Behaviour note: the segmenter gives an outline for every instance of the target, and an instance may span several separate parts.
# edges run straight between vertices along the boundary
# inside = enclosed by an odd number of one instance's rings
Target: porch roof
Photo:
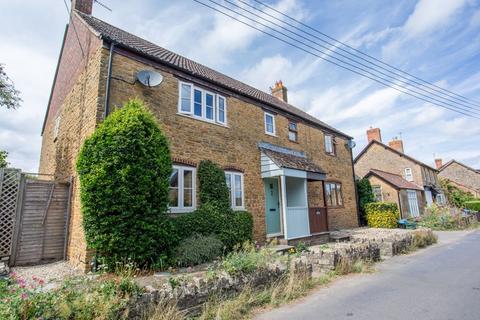
[[[303,155],[296,155],[291,153],[287,153],[275,151],[266,148],[260,147],[260,150],[275,163],[278,167],[291,169],[321,174],[326,174],[326,172],[319,166],[314,163],[314,162]]]
[[[406,189],[419,190],[423,190],[423,188],[412,182],[409,182],[399,175],[392,173],[376,169],[371,169],[369,173],[365,176],[368,177],[372,175],[373,175],[388,183],[393,186],[397,189]]]

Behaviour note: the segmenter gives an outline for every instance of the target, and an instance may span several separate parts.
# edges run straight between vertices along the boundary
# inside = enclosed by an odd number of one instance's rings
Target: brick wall
[[[374,186],[380,186],[381,188],[384,203],[385,202],[390,202],[395,203],[399,206],[398,190],[393,187],[389,184],[385,182],[377,177],[372,175],[368,179],[373,187]]]
[[[413,182],[420,186],[424,185],[422,174],[421,165],[387,149],[380,144],[374,143],[370,147],[357,161],[355,164],[355,172],[358,176],[363,177],[373,168],[400,175],[405,179],[405,168],[412,168]]]
[[[330,156],[324,153],[323,132],[302,122],[298,122],[298,143],[288,141],[288,118],[279,114],[275,115],[277,137],[264,134],[264,112],[260,106],[249,103],[235,96],[227,96],[228,128],[177,114],[178,94],[178,79],[168,70],[160,70],[165,79],[159,87],[147,88],[135,81],[135,75],[140,70],[152,67],[116,53],[113,62],[113,80],[111,86],[111,104],[119,106],[132,97],[139,97],[146,102],[159,121],[170,142],[172,154],[175,158],[186,159],[197,163],[205,158],[212,160],[223,166],[233,166],[244,170],[245,203],[247,209],[253,213],[255,228],[255,238],[262,241],[265,237],[265,208],[263,182],[260,173],[260,154],[256,142],[263,141],[304,151],[327,172],[327,178],[342,181],[345,207],[329,209],[329,225],[332,229],[357,226],[356,202],[350,150],[346,146],[347,140],[338,138],[337,156]]]
[[[85,56],[80,55],[77,41],[71,40],[73,28],[68,31],[64,48],[54,89],[48,119],[42,137],[42,145],[39,171],[43,173],[54,174],[57,180],[68,180],[70,176],[74,177],[73,186],[67,255],[72,264],[82,267],[88,262],[86,246],[83,230],[79,194],[79,183],[75,168],[76,159],[83,142],[94,130],[96,126],[103,117],[104,80],[106,72],[106,60],[102,62],[102,43],[92,34],[83,29],[83,25],[74,15],[73,19],[76,24],[80,39],[84,39],[83,45]],[[57,138],[53,138],[56,117],[60,117],[60,125]],[[100,82],[101,73],[103,77]]]

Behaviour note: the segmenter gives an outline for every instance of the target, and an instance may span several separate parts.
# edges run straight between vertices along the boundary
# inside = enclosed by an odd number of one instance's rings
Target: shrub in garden
[[[199,195],[201,204],[214,203],[220,208],[228,211],[230,207],[229,190],[227,186],[224,171],[219,165],[209,160],[202,160],[198,167],[199,186],[200,190]]]
[[[142,102],[138,100],[131,100],[120,109],[111,114],[84,143],[77,162],[77,170],[80,176],[81,198],[85,235],[89,248],[95,249],[98,255],[108,264],[129,259],[141,266],[149,265],[159,254],[170,251],[172,244],[177,240],[173,231],[171,222],[167,215],[169,178],[172,168],[168,143],[151,113],[147,111]]]
[[[223,243],[214,236],[206,236],[195,234],[181,241],[177,249],[176,254],[177,263],[181,266],[192,266],[211,261],[223,254]]]
[[[363,178],[361,179],[356,181],[359,200],[359,204],[361,216],[361,220],[362,224],[366,224],[367,222],[365,208],[365,206],[369,203],[375,202],[375,198],[370,182],[367,178]]]
[[[469,201],[465,202],[465,208],[466,208],[473,211],[480,212],[480,200],[476,200],[472,201]]]
[[[365,208],[367,216],[368,226],[375,228],[396,228],[398,219],[400,215],[399,210],[397,204],[393,203],[381,202],[372,203],[366,204]]]
[[[444,190],[449,204],[455,207],[460,208],[465,208],[465,203],[469,201],[475,201],[474,195],[469,192],[464,191],[460,189],[456,186],[451,183],[448,179],[442,179],[441,182],[442,189]]]
[[[267,267],[268,263],[274,261],[276,255],[274,251],[268,248],[263,248],[257,251],[254,245],[250,242],[245,242],[239,249],[229,253],[222,262],[221,268],[231,275],[242,274],[248,274],[259,270]]]
[[[452,214],[449,207],[440,207],[434,204],[426,208],[425,212],[418,223],[419,225],[434,230],[449,230],[464,229],[466,226],[465,222],[462,218],[460,211]]]

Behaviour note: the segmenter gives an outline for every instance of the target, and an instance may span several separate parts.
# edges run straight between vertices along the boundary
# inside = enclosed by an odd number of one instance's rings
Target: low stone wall
[[[346,230],[342,230],[342,233],[350,236],[350,241],[354,243],[373,243],[377,244],[380,250],[380,256],[383,260],[399,254],[407,252],[413,244],[415,233],[420,232],[433,232],[427,228],[420,228],[412,230],[398,229],[367,228],[357,228],[359,229]]]
[[[145,287],[146,291],[143,295],[131,301],[129,308],[129,319],[143,319],[146,311],[153,305],[163,302],[175,303],[179,310],[183,310],[189,314],[196,314],[204,303],[212,296],[227,297],[237,294],[247,286],[255,288],[260,288],[278,280],[290,270],[297,272],[305,272],[309,277],[334,270],[341,261],[346,260],[351,263],[358,261],[365,261],[374,262],[407,251],[414,242],[415,233],[422,230],[432,232],[428,229],[407,230],[393,229],[376,229],[361,228],[350,230],[345,230],[341,232],[350,236],[351,242],[331,243],[309,247],[309,250],[289,259],[290,269],[285,263],[286,259],[281,259],[271,264],[265,269],[260,269],[249,275],[232,276],[224,272],[209,277],[207,272],[197,273],[193,276],[188,274],[166,278],[159,284],[152,281]]]

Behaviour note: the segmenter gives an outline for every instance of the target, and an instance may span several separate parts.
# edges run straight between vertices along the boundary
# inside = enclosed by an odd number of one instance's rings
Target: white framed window
[[[179,112],[181,113],[188,114],[192,114],[193,87],[191,84],[180,82],[179,89],[180,87],[179,98],[180,96],[179,103]]]
[[[235,172],[229,172],[225,172],[226,183],[230,193],[231,208],[238,210],[244,210],[244,182],[243,173]]]
[[[332,207],[344,206],[343,205],[343,198],[342,187],[341,183],[337,182],[326,182],[325,185],[325,191],[327,202],[327,206]]]
[[[409,207],[410,216],[413,217],[417,217],[420,215],[417,197],[417,194],[415,190],[407,190],[407,196]]]
[[[53,138],[56,139],[57,139],[59,131],[61,119],[61,116],[57,116],[57,119],[56,117],[54,127],[53,134]]]
[[[383,201],[383,198],[382,189],[380,185],[373,185],[372,188],[372,192],[373,190],[374,197],[376,201],[381,202]]]
[[[273,114],[266,112],[264,114],[265,132],[267,134],[275,136],[276,135],[275,122],[275,117]]]
[[[171,212],[174,213],[189,212],[194,210],[196,205],[196,175],[195,168],[186,166],[180,166],[174,165],[170,179],[169,190],[169,207]]]
[[[405,168],[405,179],[408,181],[413,181],[413,176],[412,169],[410,168]]]
[[[325,151],[326,153],[331,155],[335,155],[335,149],[333,136],[328,134],[325,134],[324,137]]]
[[[294,142],[298,142],[298,127],[296,122],[290,121],[288,125],[288,136],[289,140]]]
[[[195,86],[189,83],[180,82],[179,83],[179,96],[178,113],[180,114],[189,115],[197,119],[220,124],[225,126],[227,122],[227,102],[225,97]]]
[[[217,122],[222,124],[226,125],[227,114],[226,105],[226,101],[224,97],[217,95]]]

